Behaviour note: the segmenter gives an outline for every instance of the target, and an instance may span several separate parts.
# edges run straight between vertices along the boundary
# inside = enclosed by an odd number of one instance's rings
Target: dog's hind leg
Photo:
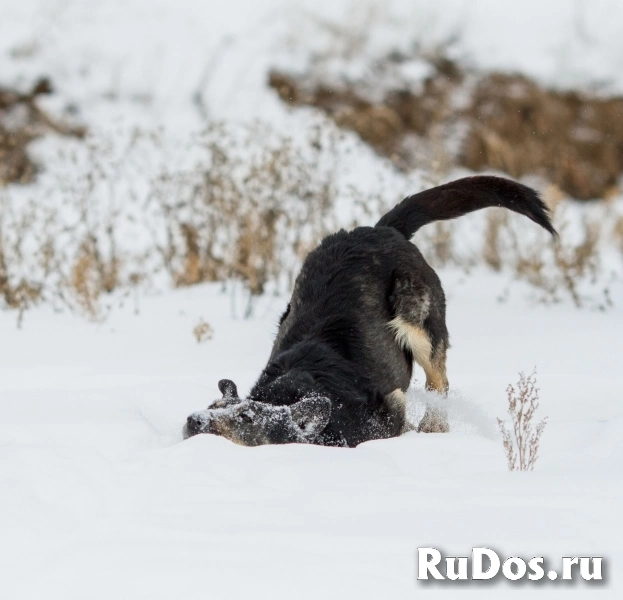
[[[448,336],[445,320],[445,300],[440,285],[433,287],[418,279],[396,277],[390,298],[394,311],[394,317],[389,324],[394,331],[398,343],[405,350],[410,352],[415,362],[423,368],[426,376],[426,388],[445,396],[449,388],[446,372],[446,353],[448,346]],[[449,430],[444,410],[429,406],[419,426],[419,431],[430,432],[444,432]]]

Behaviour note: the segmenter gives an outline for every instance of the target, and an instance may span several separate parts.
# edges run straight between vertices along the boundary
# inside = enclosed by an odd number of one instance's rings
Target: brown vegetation
[[[209,281],[239,280],[243,282],[249,293],[249,301],[246,311],[250,315],[253,297],[263,294],[267,283],[286,279],[291,286],[297,269],[306,254],[326,232],[331,223],[335,197],[332,171],[321,166],[322,132],[318,129],[311,131],[309,141],[301,147],[295,147],[289,139],[274,135],[271,131],[259,125],[247,129],[241,139],[237,139],[223,124],[214,123],[209,126],[201,142],[207,153],[206,162],[187,172],[162,175],[154,185],[152,199],[165,217],[166,243],[159,248],[166,267],[178,287]]]
[[[201,318],[197,324],[193,329],[193,334],[198,344],[199,343],[203,343],[213,339],[214,331],[208,322]]]
[[[507,389],[508,411],[513,425],[510,431],[501,419],[497,419],[501,434],[509,471],[530,471],[534,469],[538,456],[541,436],[545,427],[547,418],[542,419],[539,423],[535,423],[535,413],[539,406],[539,390],[536,386],[536,371],[526,377],[522,372],[516,389],[510,384]]]
[[[470,126],[460,159],[462,165],[474,170],[491,169],[501,170],[516,178],[533,173],[541,175],[578,200],[605,197],[612,193],[623,170],[623,97],[601,98],[575,91],[563,92],[545,89],[526,77],[516,75],[492,74],[482,78],[476,87],[469,110]]]
[[[341,127],[355,131],[363,140],[371,145],[378,153],[391,159],[397,167],[406,170],[417,165],[407,143],[408,136],[413,135],[428,139],[435,125],[449,118],[448,107],[450,92],[463,80],[460,72],[450,69],[453,76],[449,78],[447,63],[436,67],[435,75],[426,79],[421,94],[405,89],[386,89],[383,102],[374,102],[368,98],[364,88],[351,83],[327,84],[314,78],[298,77],[275,71],[269,73],[269,85],[275,89],[283,101],[292,105],[310,105],[318,108],[327,114]]]
[[[15,90],[0,87],[0,186],[10,183],[26,183],[32,180],[36,169],[28,152],[28,146],[31,141],[47,132],[52,131],[65,135],[82,137],[86,131],[81,127],[73,127],[52,118],[38,105],[37,98],[42,95],[52,93],[52,87],[48,79],[43,78],[36,82],[28,93],[21,93]]]
[[[262,125],[236,128],[213,122],[191,149],[202,154],[195,167],[170,172],[162,166],[154,178],[135,185],[136,167],[131,167],[135,158],[159,151],[157,135],[135,133],[127,148],[121,149],[91,138],[81,148],[81,159],[73,163],[68,179],[50,177],[60,206],[38,201],[18,201],[9,188],[0,191],[0,305],[23,312],[32,305],[44,300],[65,306],[97,321],[106,316],[107,297],[114,291],[128,292],[140,285],[149,285],[163,272],[176,287],[188,286],[206,282],[241,282],[246,292],[245,317],[252,314],[255,298],[265,292],[268,283],[275,284],[283,291],[291,287],[304,257],[324,235],[335,230],[335,160],[325,160],[331,152],[330,133],[317,128],[311,131],[309,140],[297,144]]]
[[[94,320],[105,318],[113,291],[120,298],[140,286],[151,286],[164,273],[173,285],[182,287],[206,282],[237,281],[246,289],[245,316],[251,315],[257,296],[276,284],[283,293],[290,289],[305,255],[325,235],[336,230],[336,169],[339,163],[332,154],[337,144],[327,123],[311,131],[309,140],[296,143],[259,124],[246,128],[234,128],[213,122],[192,149],[203,151],[195,167],[185,170],[160,170],[153,180],[134,183],[143,164],[132,167],[134,159],[158,150],[158,136],[134,134],[128,147],[120,151],[107,141],[86,140],[86,155],[70,167],[69,180],[50,178],[55,194],[63,203],[56,206],[12,194],[10,187],[0,191],[0,304],[21,313],[41,300],[75,310]],[[558,302],[570,297],[576,305],[605,309],[610,305],[609,290],[604,288],[602,250],[605,238],[621,243],[623,227],[616,225],[616,216],[605,211],[590,219],[570,219],[563,193],[553,185],[543,195],[553,211],[554,222],[561,236],[556,244],[520,217],[496,209],[455,222],[436,223],[418,232],[415,241],[433,267],[454,266],[467,272],[483,264],[497,271],[504,271],[532,285],[539,301]],[[378,189],[363,191],[353,187],[339,193],[349,193],[352,209],[350,226],[372,223],[399,199]],[[463,225],[479,229],[469,245],[463,238]],[[584,209],[591,214],[602,207],[595,204]]]
[[[283,101],[291,105],[310,105],[318,108],[328,115],[340,126],[354,131],[380,154],[389,158],[399,168],[405,170],[421,166],[422,157],[432,152],[433,145],[441,142],[451,164],[477,171],[489,169],[503,171],[514,177],[534,174],[542,176],[576,199],[606,198],[614,192],[623,169],[623,97],[603,98],[579,91],[564,92],[547,89],[523,75],[473,72],[440,54],[416,58],[428,61],[431,73],[417,86],[405,79],[403,85],[378,89],[374,81],[329,81],[317,66],[308,73],[296,76],[276,71],[270,73],[269,82]],[[391,69],[395,62],[408,58],[391,55],[380,60],[375,69]]]

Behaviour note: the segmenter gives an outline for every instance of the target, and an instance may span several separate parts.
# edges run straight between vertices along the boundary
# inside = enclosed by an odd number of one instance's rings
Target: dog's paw
[[[407,420],[405,420],[405,422],[400,435],[411,432],[416,432],[418,431],[418,427]]]
[[[417,431],[421,433],[444,433],[449,432],[449,424],[448,424],[446,412],[437,408],[427,407],[425,414],[418,426]]]

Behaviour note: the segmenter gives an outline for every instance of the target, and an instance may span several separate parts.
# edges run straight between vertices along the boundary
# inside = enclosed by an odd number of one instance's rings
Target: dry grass
[[[623,254],[623,216],[620,216],[616,221],[613,231],[613,235],[615,243],[617,244],[622,254]]]
[[[485,245],[485,256],[489,257],[488,263],[500,268],[504,261],[512,268],[517,279],[526,281],[541,292],[540,301],[550,303],[561,302],[565,296],[569,297],[578,308],[587,305],[604,310],[611,305],[608,287],[604,288],[600,274],[604,271],[602,250],[600,245],[607,237],[606,231],[607,223],[605,219],[592,219],[585,215],[574,224],[576,230],[572,236],[570,229],[571,221],[567,216],[568,203],[562,200],[562,192],[552,185],[545,193],[545,199],[551,207],[554,222],[559,233],[559,239],[555,241],[545,239],[541,236],[536,240],[526,240],[521,231],[514,227],[508,214],[489,221],[487,240],[496,239],[496,250],[491,249],[491,244]],[[510,243],[506,250],[501,248],[506,240]],[[586,294],[587,288],[592,288],[592,293]]]
[[[69,159],[67,177],[52,178],[54,191],[61,204],[42,202],[43,191],[30,201],[6,188],[0,195],[0,302],[20,315],[40,301],[79,312],[96,321],[105,318],[112,301],[133,293],[139,287],[161,286],[165,280],[180,288],[205,282],[238,282],[245,291],[243,316],[252,316],[256,297],[276,285],[281,292],[288,292],[304,258],[323,236],[337,230],[336,207],[337,196],[335,143],[330,128],[320,125],[310,132],[310,138],[296,143],[259,124],[241,129],[214,122],[186,152],[196,154],[196,165],[186,169],[169,169],[166,162],[154,179],[138,181],[137,176],[147,168],[135,159],[160,150],[157,135],[135,135],[124,147],[88,138],[81,160]],[[623,227],[607,211],[597,217],[571,218],[568,202],[559,189],[552,185],[544,194],[562,238],[557,244],[522,218],[495,208],[469,221],[437,223],[418,232],[416,242],[433,267],[456,266],[468,272],[482,264],[531,284],[541,302],[560,302],[569,297],[576,305],[604,309],[611,305],[608,288],[603,286],[603,249],[607,239],[621,245]],[[339,191],[351,198],[351,226],[372,223],[398,199],[378,188],[364,191],[353,187]],[[483,230],[465,245],[463,235],[475,226]],[[429,186],[443,182],[442,169],[431,173]]]
[[[114,246],[112,256],[105,258],[101,255],[96,238],[90,234],[80,245],[70,273],[69,288],[80,309],[92,320],[99,320],[103,317],[100,297],[104,294],[111,294],[120,284],[119,276],[120,262],[115,256]],[[112,236],[112,229],[109,234]]]
[[[47,302],[74,310],[96,321],[105,318],[112,301],[143,287],[161,286],[164,279],[178,288],[205,282],[238,282],[245,291],[244,316],[252,315],[256,297],[276,285],[281,292],[289,291],[306,253],[324,236],[338,227],[335,213],[337,196],[335,144],[329,127],[319,126],[297,144],[261,125],[240,129],[214,122],[189,150],[197,155],[196,165],[187,169],[162,169],[154,179],[136,183],[137,174],[146,169],[141,163],[131,167],[137,156],[160,151],[158,139],[152,135],[136,136],[123,148],[89,138],[81,160],[69,161],[69,176],[51,180],[62,205],[51,205],[40,200],[14,196],[9,188],[0,193],[0,299],[6,308],[17,309],[19,316],[36,303]],[[437,223],[418,232],[416,242],[433,267],[456,266],[468,272],[482,264],[531,284],[540,302],[558,302],[570,298],[576,305],[604,309],[610,305],[609,290],[603,286],[603,249],[607,237],[621,244],[623,229],[607,211],[599,217],[571,218],[562,192],[553,185],[544,193],[562,237],[557,244],[522,218],[495,208],[469,221]],[[339,191],[349,196],[352,210],[350,226],[372,223],[398,199],[378,189],[363,191],[353,187]],[[461,238],[474,226],[483,228],[470,246]],[[435,185],[444,179],[440,170],[425,185]]]
[[[368,76],[356,81],[345,78],[339,82],[325,72],[323,64],[315,62],[306,73],[295,75],[274,71],[269,74],[269,85],[275,89],[283,101],[293,106],[304,105],[314,106],[328,115],[341,127],[354,131],[380,154],[391,159],[395,166],[403,170],[419,168],[436,153],[444,156],[448,166],[461,166],[476,171],[496,169],[516,178],[528,175],[539,175],[559,187],[564,193],[581,200],[609,197],[616,193],[618,180],[623,172],[623,97],[604,98],[578,91],[562,92],[545,88],[523,75],[475,72],[444,56],[442,51],[426,54],[416,51],[410,56],[392,54],[375,59]],[[379,71],[397,72],[397,64],[410,61],[427,61],[430,72],[417,87],[407,78],[396,84],[397,76],[384,83]]]
[[[134,293],[138,287],[161,287],[164,281],[178,287],[210,282],[237,282],[245,291],[244,316],[252,315],[256,298],[270,288],[288,292],[304,258],[322,237],[338,228],[336,212],[338,195],[353,208],[344,227],[372,223],[400,198],[380,185],[365,190],[339,183],[341,132],[324,118],[297,142],[260,123],[245,127],[209,122],[204,133],[178,150],[177,155],[192,156],[195,162],[173,167],[157,132],[127,132],[127,137],[89,137],[63,151],[44,178],[48,185],[17,194],[17,186],[0,189],[0,303],[21,315],[36,303],[47,302],[74,310],[96,321],[105,318],[112,301]],[[577,306],[609,307],[609,291],[602,286],[604,240],[612,238],[623,247],[623,226],[609,226],[609,217],[582,220],[568,218],[566,193],[552,185],[546,194],[562,239],[557,245],[522,219],[501,211],[489,210],[478,242],[465,245],[463,222],[436,223],[418,233],[416,242],[433,267],[457,266],[467,271],[483,264],[494,270],[509,272],[537,289],[541,301],[558,302],[570,297]],[[377,104],[362,100],[358,107],[371,118],[365,124],[347,110],[359,88],[339,94],[327,89],[315,92],[324,104],[351,121],[363,137],[389,149],[395,141],[395,122],[427,139],[427,152],[417,154],[420,173],[425,173],[425,187],[444,183],[453,165],[446,147],[447,133],[432,113],[451,103],[452,89],[463,84],[466,76],[454,62],[442,60],[440,53],[428,55],[434,79],[420,92],[436,99],[411,110],[407,104],[419,97],[415,92],[395,94],[387,99],[391,114],[375,108]],[[308,102],[301,87],[273,75],[273,85],[299,102]],[[413,149],[402,132],[397,162],[406,161]]]
[[[212,339],[214,334],[214,330],[213,329],[208,322],[201,318],[197,324],[193,329],[193,335],[198,343],[204,343]]]
[[[165,218],[166,241],[159,249],[165,265],[176,286],[186,286],[208,281],[239,280],[249,292],[246,314],[250,316],[253,306],[253,298],[264,293],[268,282],[284,281],[290,287],[304,256],[334,225],[333,213],[335,194],[333,167],[327,168],[323,165],[323,131],[314,128],[304,146],[299,146],[258,124],[244,131],[240,139],[221,124],[211,124],[200,141],[207,154],[206,161],[191,171],[160,176],[153,189],[152,198]]]
[[[196,161],[174,166],[157,132],[130,132],[86,137],[80,145],[67,140],[55,165],[46,165],[47,189],[38,184],[33,197],[15,191],[14,184],[30,181],[36,170],[27,150],[30,140],[51,131],[80,138],[86,132],[52,119],[40,106],[40,95],[52,92],[48,80],[40,80],[26,93],[0,88],[0,304],[22,314],[35,303],[46,302],[80,312],[92,320],[103,320],[112,301],[136,292],[138,287],[189,286],[206,282],[231,282],[245,290],[245,316],[252,315],[256,297],[270,289],[289,290],[307,252],[338,226],[337,200],[347,200],[352,212],[345,218],[341,210],[339,226],[371,224],[400,198],[380,185],[363,190],[341,181],[340,129],[350,129],[403,172],[416,168],[427,188],[448,181],[457,166],[502,170],[516,177],[534,173],[552,182],[545,195],[561,237],[558,245],[519,217],[494,209],[469,221],[436,223],[418,233],[416,243],[433,267],[456,266],[467,272],[481,265],[529,283],[543,302],[573,301],[577,305],[605,309],[611,304],[608,286],[603,285],[605,271],[604,250],[614,242],[623,254],[623,218],[613,212],[592,218],[569,215],[569,198],[612,197],[623,165],[623,99],[546,90],[524,76],[478,73],[449,58],[448,46],[430,49],[414,44],[411,49],[365,58],[369,32],[377,16],[362,10],[358,24],[345,28],[326,22],[318,24],[334,39],[328,50],[311,56],[308,72],[296,75],[275,70],[269,74],[269,84],[289,106],[313,106],[325,113],[305,140],[295,141],[260,123],[245,127],[207,121],[202,137],[188,141],[176,154]],[[472,227],[480,233],[466,244],[464,234]],[[361,69],[336,68],[335,58],[345,67],[353,60]],[[413,67],[424,76],[410,79]]]
[[[29,227],[32,222],[33,216],[32,212],[17,217],[12,210],[11,206],[6,197],[0,196],[0,297],[7,308],[18,310],[20,323],[25,311],[42,299],[44,283],[40,278],[29,276],[20,268],[25,261],[24,240],[24,233]]]
[[[259,124],[248,127],[230,127],[213,122],[188,151],[197,155],[196,167],[170,171],[165,164],[153,179],[134,181],[145,167],[137,159],[151,152],[158,157],[161,150],[157,136],[137,134],[124,148],[117,148],[105,141],[89,138],[77,158],[69,158],[69,167],[53,186],[59,205],[14,196],[8,188],[0,198],[0,298],[5,306],[22,312],[37,302],[48,301],[78,311],[94,321],[104,319],[112,298],[161,280],[164,273],[176,288],[207,282],[241,282],[246,292],[244,315],[252,315],[256,297],[264,293],[269,282],[283,291],[290,288],[306,254],[325,235],[335,229],[335,161],[331,154],[331,134],[318,128],[311,129],[309,139],[296,143]]]
[[[623,169],[623,97],[602,98],[576,91],[562,92],[545,89],[529,78],[517,75],[494,73],[481,78],[476,87],[468,113],[470,125],[460,158],[461,164],[473,170],[493,169],[503,171],[514,177],[521,177],[527,174],[541,175],[567,193],[578,199],[604,198],[613,193]]]
[[[613,215],[607,210],[586,210],[583,215],[571,215],[569,209],[574,208],[557,187],[550,186],[545,190],[544,197],[552,212],[552,219],[560,235],[556,241],[521,217],[502,209],[493,208],[478,216],[466,217],[462,222],[444,222],[431,225],[417,233],[415,241],[429,263],[434,267],[455,266],[468,273],[483,265],[497,272],[511,273],[514,280],[527,282],[535,292],[534,298],[538,303],[557,304],[569,299],[579,308],[606,310],[612,306],[609,286],[613,279],[608,279],[605,256],[612,247],[610,240],[611,230],[616,240],[616,225],[612,225]],[[477,236],[472,235],[472,243],[463,243],[462,237],[470,227],[464,220],[471,219],[471,229],[478,232]],[[594,204],[586,209],[599,208]]]
[[[520,372],[517,389],[510,384],[507,389],[508,410],[513,428],[509,430],[501,419],[497,419],[500,430],[509,471],[530,471],[534,469],[538,456],[541,436],[545,427],[547,418],[542,419],[539,423],[535,423],[535,413],[539,406],[539,390],[536,386],[536,371],[527,376]]]
[[[52,93],[52,86],[48,79],[43,78],[36,82],[28,93],[22,93],[16,90],[0,87],[0,186],[6,185],[10,183],[27,183],[32,180],[36,171],[36,166],[28,153],[28,146],[34,139],[51,131],[65,135],[83,137],[85,133],[85,128],[72,126],[52,118],[39,105],[37,101],[39,96]]]
[[[374,101],[368,98],[365,84],[360,86],[351,82],[323,83],[322,76],[314,72],[298,77],[273,70],[269,75],[268,84],[276,90],[282,100],[291,105],[309,105],[318,108],[333,119],[338,126],[354,131],[380,154],[389,158],[398,169],[407,170],[419,166],[420,156],[413,153],[409,138],[415,136],[426,142],[428,151],[421,153],[431,155],[433,142],[438,141],[433,134],[437,125],[448,120],[450,96],[454,88],[462,80],[457,69],[457,78],[448,76],[448,64],[452,65],[451,72],[455,72],[453,61],[441,63],[431,58],[435,73],[424,82],[423,90],[417,93],[407,89],[387,89],[382,101]],[[390,62],[398,59],[389,56],[385,61]]]

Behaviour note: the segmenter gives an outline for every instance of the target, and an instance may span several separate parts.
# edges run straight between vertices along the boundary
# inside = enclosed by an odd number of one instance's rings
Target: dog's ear
[[[237,399],[239,398],[236,384],[232,381],[227,379],[223,379],[218,382],[218,387],[224,398],[229,399]]]
[[[312,439],[321,433],[325,428],[329,422],[331,414],[331,401],[325,397],[313,397],[303,399],[292,405],[291,410],[292,420],[301,431],[301,434],[308,439]]]

